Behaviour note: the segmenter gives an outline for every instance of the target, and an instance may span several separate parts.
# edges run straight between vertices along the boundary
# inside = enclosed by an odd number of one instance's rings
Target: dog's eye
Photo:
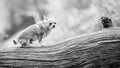
[[[100,17],[103,19],[105,17]]]
[[[101,17],[102,20],[106,18],[105,17]]]
[[[49,25],[52,25],[52,23],[49,23]]]

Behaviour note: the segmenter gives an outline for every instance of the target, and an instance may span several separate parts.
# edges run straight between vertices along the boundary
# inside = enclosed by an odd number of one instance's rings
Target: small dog
[[[111,19],[107,17],[101,17],[101,23],[103,24],[103,28],[108,28],[113,27],[113,24]]]
[[[31,42],[38,40],[39,43],[41,43],[42,39],[48,36],[51,31],[51,30],[55,28],[56,24],[55,20],[52,18],[47,19],[44,15],[44,20],[32,25],[21,31],[17,37],[17,39],[15,40],[13,40],[13,42],[16,46],[17,43],[21,44],[21,47],[28,47],[31,45],[28,45],[33,43]]]

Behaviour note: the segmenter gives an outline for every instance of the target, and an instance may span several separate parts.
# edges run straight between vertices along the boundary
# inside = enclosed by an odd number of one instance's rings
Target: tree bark
[[[120,28],[118,27],[116,28],[104,29],[100,31],[86,35],[82,36],[78,36],[76,37],[54,45],[46,47],[42,47],[24,48],[15,47],[8,49],[5,50],[1,49],[0,52],[0,68],[2,67],[5,68],[13,67],[14,68],[119,68],[120,66]]]

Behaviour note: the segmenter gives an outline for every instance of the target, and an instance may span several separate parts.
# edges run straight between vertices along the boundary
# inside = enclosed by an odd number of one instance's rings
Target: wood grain
[[[65,41],[63,42],[58,43],[54,45],[46,47],[42,47],[26,48],[12,47],[14,48],[6,49],[7,50],[0,49],[0,68],[111,68],[119,68],[120,66],[120,28],[118,27],[114,28],[106,29],[93,33],[89,34],[90,35],[78,36],[76,37]]]

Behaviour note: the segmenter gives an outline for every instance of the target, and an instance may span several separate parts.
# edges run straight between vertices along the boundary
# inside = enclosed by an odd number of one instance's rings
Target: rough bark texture
[[[105,29],[101,31],[98,31],[98,32],[83,36],[74,38],[48,47],[28,48],[18,48],[20,47],[11,48],[8,50],[2,50],[1,48],[0,55],[0,68],[7,68],[11,67],[16,68],[120,68],[120,27],[116,28]]]

